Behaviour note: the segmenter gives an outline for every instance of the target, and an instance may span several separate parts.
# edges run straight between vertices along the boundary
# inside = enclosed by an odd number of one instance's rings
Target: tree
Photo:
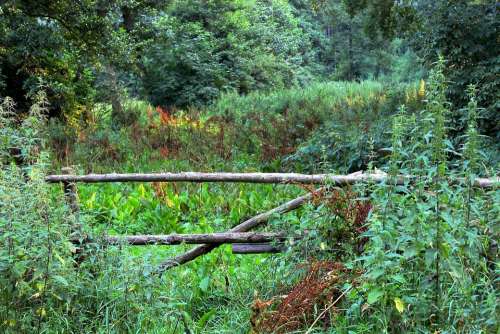
[[[159,39],[152,41],[145,55],[145,72],[144,83],[147,94],[152,103],[161,105],[183,107],[190,105],[205,105],[225,91],[236,91],[242,94],[258,89],[277,88],[307,82],[312,78],[310,66],[314,61],[310,39],[301,28],[288,3],[276,1],[234,1],[224,0],[212,1],[191,0],[187,1],[175,1],[168,7],[167,14],[159,17],[153,22]]]
[[[367,29],[372,19],[371,12],[376,10],[367,1],[355,0],[344,0],[340,1],[328,0],[295,0],[291,2],[295,7],[302,22],[307,22],[308,32],[315,44],[319,56],[316,62],[322,65],[326,74],[341,80],[358,80],[370,78],[378,78],[391,73],[393,63],[397,60],[398,54],[396,48],[391,48],[393,36],[382,34],[380,29]]]
[[[497,2],[492,0],[483,1],[449,0],[442,0],[434,2],[426,2],[425,6],[418,8],[421,20],[421,32],[411,36],[415,50],[430,65],[437,60],[438,55],[442,55],[447,63],[447,76],[450,81],[448,92],[450,100],[458,107],[465,107],[468,100],[466,92],[468,85],[475,84],[479,89],[478,104],[486,109],[478,125],[483,133],[500,139],[500,116],[498,112],[500,93],[500,79],[498,74],[500,47],[498,41],[498,30],[500,23],[498,19],[499,6]],[[466,117],[464,113],[460,112],[454,115],[455,129],[462,134],[465,130],[465,123]]]
[[[62,0],[47,0],[33,1],[7,0],[0,7],[0,83],[0,96],[12,96],[17,102],[21,113],[27,109],[27,95],[32,95],[39,89],[46,90],[51,107],[50,112],[52,116],[76,114],[83,112],[99,97],[96,93],[96,78],[98,73],[103,72],[108,73],[106,80],[115,108],[119,110],[119,89],[115,73],[123,69],[132,72],[139,67],[141,47],[140,38],[144,36],[141,29],[135,29],[139,22],[138,11],[149,12],[162,5],[164,1],[149,1],[117,0],[113,1],[95,0],[84,0],[76,3]]]
[[[449,99],[459,110],[467,104],[466,88],[471,84],[475,84],[479,87],[478,102],[486,110],[478,125],[484,134],[500,139],[500,116],[498,112],[500,92],[500,79],[497,74],[500,61],[499,55],[498,31],[499,25],[498,14],[500,7],[496,0],[424,0],[420,1],[364,0],[346,0],[354,12],[365,10],[367,14],[366,26],[371,35],[396,36],[404,37],[429,68],[435,63],[440,55],[447,61],[446,74],[450,81],[448,92]],[[455,112],[453,119],[455,134],[464,132],[465,116],[462,112]]]

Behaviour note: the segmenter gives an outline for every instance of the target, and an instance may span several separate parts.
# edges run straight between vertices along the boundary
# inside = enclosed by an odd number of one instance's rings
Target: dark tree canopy
[[[479,105],[487,109],[480,122],[483,132],[490,135],[498,134],[498,70],[498,5],[494,0],[472,1],[438,1],[346,0],[240,1],[218,0],[167,1],[163,0],[137,1],[132,0],[36,1],[7,0],[0,6],[0,96],[13,96],[23,111],[27,96],[42,88],[47,91],[53,115],[81,115],[97,101],[112,102],[114,115],[123,113],[122,101],[127,95],[147,99],[154,104],[172,107],[200,106],[209,104],[223,93],[234,91],[241,94],[292,86],[305,86],[314,81],[327,79],[356,80],[371,78],[388,78],[392,80],[413,80],[420,75],[417,54],[427,67],[431,67],[440,53],[447,62],[447,74],[450,80],[449,97],[458,108],[466,104],[465,89],[470,83],[480,86]],[[461,115],[455,116],[457,130],[461,132]]]

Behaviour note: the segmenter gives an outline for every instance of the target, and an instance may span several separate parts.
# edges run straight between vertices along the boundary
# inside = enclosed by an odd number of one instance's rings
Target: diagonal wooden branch
[[[268,221],[272,217],[277,214],[282,214],[291,211],[300,207],[312,198],[316,194],[322,191],[325,188],[320,188],[314,192],[304,195],[283,204],[266,212],[262,213],[247,220],[232,228],[227,232],[245,232]],[[214,249],[221,245],[219,244],[204,244],[175,257],[167,260],[160,265],[159,271],[163,272],[174,267],[184,264],[212,251]]]

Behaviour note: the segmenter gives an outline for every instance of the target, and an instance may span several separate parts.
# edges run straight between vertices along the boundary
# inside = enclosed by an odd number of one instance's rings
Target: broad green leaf
[[[370,291],[368,295],[367,300],[369,304],[373,304],[377,302],[384,294],[384,291],[380,289],[376,288],[376,289]]]
[[[417,254],[417,251],[415,247],[413,246],[409,246],[411,247],[406,248],[403,255],[406,259],[413,257]]]
[[[367,276],[372,279],[376,279],[381,276],[385,273],[385,270],[383,268],[379,268],[370,272]]]
[[[204,277],[206,278],[203,278],[199,284],[199,288],[203,291],[205,292],[207,291],[210,279],[209,277]]]
[[[69,285],[68,281],[63,277],[59,275],[56,275],[52,277],[53,280],[63,286],[66,287]]]
[[[394,275],[393,274],[392,279],[400,283],[406,283],[406,280],[403,275],[397,274],[398,275]]]

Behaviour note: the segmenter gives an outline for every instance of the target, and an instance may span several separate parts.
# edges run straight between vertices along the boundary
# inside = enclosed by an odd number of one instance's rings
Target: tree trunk
[[[349,72],[348,77],[349,75],[349,80],[352,81],[353,79],[353,32],[352,34],[353,26],[353,20],[351,16],[349,27],[348,40],[349,45],[348,46],[349,69]]]
[[[109,79],[109,96],[112,108],[111,118],[113,125],[119,125],[119,120],[123,113],[123,108],[121,100],[121,95],[115,69],[108,65],[107,68],[107,72]]]

